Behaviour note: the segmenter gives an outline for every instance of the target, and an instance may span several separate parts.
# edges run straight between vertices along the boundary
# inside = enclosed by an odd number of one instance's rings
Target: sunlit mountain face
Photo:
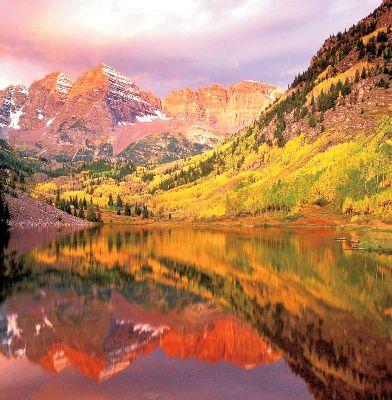
[[[111,393],[134,380],[138,389],[148,391],[142,382],[152,376],[162,376],[150,384],[164,399],[176,384],[167,389],[162,380],[179,379],[178,391],[187,387],[202,398],[217,398],[225,392],[215,386],[195,387],[199,379],[208,381],[214,375],[218,386],[222,378],[230,392],[227,398],[237,395],[259,395],[273,390],[278,398],[354,399],[387,398],[391,390],[391,281],[389,273],[390,257],[356,252],[335,241],[336,232],[324,230],[213,230],[178,228],[147,228],[106,227],[89,231],[61,232],[51,236],[44,230],[39,234],[34,231],[35,243],[23,248],[18,244],[29,237],[29,232],[12,233],[2,254],[0,325],[1,347],[0,370],[21,369],[35,385],[43,379],[64,388],[79,381],[82,393],[102,393],[102,386],[93,386],[100,382]],[[0,386],[5,393],[23,393],[24,384],[17,390],[6,377]],[[238,370],[229,383],[223,377],[231,376],[234,367]],[[177,392],[170,394],[175,398],[182,398]]]

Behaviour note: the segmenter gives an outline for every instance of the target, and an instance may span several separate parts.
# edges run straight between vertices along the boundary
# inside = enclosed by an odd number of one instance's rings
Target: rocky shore
[[[10,190],[5,196],[7,202],[9,207],[11,216],[10,223],[10,227],[23,227],[46,226],[55,226],[59,227],[66,226],[91,226],[93,224],[85,220],[75,217],[52,206],[34,199],[28,196],[24,193],[16,190]]]

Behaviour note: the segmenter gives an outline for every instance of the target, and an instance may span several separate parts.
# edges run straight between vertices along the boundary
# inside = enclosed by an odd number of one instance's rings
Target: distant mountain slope
[[[242,127],[251,123],[259,116],[262,110],[282,93],[279,88],[256,82],[243,82],[225,89],[217,85],[207,88],[194,91],[186,89],[183,93],[193,93],[192,98],[182,96],[178,99],[175,91],[167,96],[164,108],[160,99],[151,93],[142,91],[136,84],[123,74],[104,64],[87,71],[73,82],[59,72],[55,72],[35,82],[28,88],[21,86],[11,86],[0,92],[0,127],[2,134],[15,148],[62,163],[70,161],[91,161],[95,159],[110,159],[122,152],[122,157],[129,156],[129,160],[139,160],[144,163],[178,159],[185,155],[192,155],[215,146],[219,140]],[[173,135],[169,141],[177,141],[178,137],[182,138],[177,144],[178,151],[169,151],[164,147],[155,146],[154,150],[148,148],[149,140],[143,140],[144,136],[158,138],[161,133]],[[198,146],[194,139],[195,129],[201,137],[202,146]],[[132,149],[136,146],[144,156],[133,154]],[[222,101],[217,101],[217,88],[223,94]],[[186,110],[194,109],[193,115]],[[189,146],[187,140],[193,142]],[[154,153],[152,158],[147,157]]]
[[[120,153],[119,157],[123,158],[137,165],[145,165],[151,163],[156,163],[161,164],[166,162],[170,162],[174,160],[182,159],[202,153],[213,148],[221,141],[224,136],[196,126],[190,126],[185,133],[179,132],[165,132],[158,134],[147,136],[133,143]]]

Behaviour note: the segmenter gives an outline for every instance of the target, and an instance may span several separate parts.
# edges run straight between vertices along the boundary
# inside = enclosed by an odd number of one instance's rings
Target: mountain
[[[130,145],[118,155],[137,164],[162,163],[193,156],[214,148],[225,137],[252,123],[259,117],[261,112],[283,94],[282,90],[275,86],[253,81],[244,81],[235,85],[231,85],[227,89],[219,85],[215,84],[209,87],[194,89],[187,88],[182,90],[170,92],[162,101],[163,112],[179,124],[167,132],[149,135]]]
[[[28,89],[22,86],[11,86],[0,92],[0,127],[3,135],[16,149],[60,162],[75,161],[91,161],[95,159],[110,159],[121,153],[121,158],[140,163],[161,162],[197,154],[213,147],[228,134],[249,123],[259,116],[261,111],[281,94],[281,90],[273,86],[254,82],[243,82],[225,89],[217,85],[205,89],[191,90],[185,89],[183,93],[194,93],[190,96],[184,96],[179,92],[170,93],[166,98],[164,107],[159,98],[149,92],[144,92],[127,76],[104,64],[87,71],[73,82],[60,72],[55,72],[33,83]],[[177,143],[168,149],[168,141]],[[187,112],[193,108],[198,112]]]
[[[261,111],[283,94],[282,90],[274,86],[254,81],[243,81],[235,85],[232,85],[226,88],[216,84],[206,88],[193,89],[185,89],[169,93],[163,101],[163,105],[165,112],[187,122],[203,124],[216,127],[217,130],[223,131],[234,132],[252,123],[260,115]]]
[[[23,106],[27,99],[28,92],[25,86],[16,86],[12,85],[0,91],[0,128],[8,127],[12,129],[19,129],[19,120],[23,110],[22,111]]]
[[[190,152],[182,152],[183,160],[134,172],[125,178],[123,186],[103,173],[98,182],[90,180],[87,194],[84,175],[76,176],[64,184],[59,178],[51,182],[67,196],[71,187],[78,188],[81,196],[92,194],[94,202],[106,208],[109,194],[121,196],[124,202],[131,204],[146,204],[155,216],[181,219],[248,218],[251,224],[287,223],[327,225],[356,223],[367,224],[392,224],[392,87],[392,2],[386,0],[370,15],[346,31],[328,38],[312,60],[308,69],[297,76],[288,91],[273,104],[267,107],[253,123],[219,144],[212,150],[190,157]],[[233,89],[227,90],[214,86],[208,90],[187,90],[168,95],[162,102],[163,112],[174,116],[173,120],[202,125],[214,123],[217,130],[229,122],[242,123],[245,113],[239,111],[235,118],[227,111],[241,96]],[[144,157],[143,150],[148,147],[153,154],[147,156],[161,162],[172,160],[172,154],[160,158],[162,148],[166,148],[166,153],[177,152],[177,142],[168,137],[147,136],[143,139],[149,143],[140,149],[137,145],[131,146],[133,158]],[[36,195],[52,198],[53,194],[39,186]],[[248,96],[247,104],[251,103],[252,96]]]
[[[150,163],[156,163],[160,164],[174,160],[187,158],[207,151],[214,147],[221,141],[224,136],[218,132],[212,132],[205,128],[194,126],[190,126],[184,134],[182,131],[166,132],[149,135],[131,144],[119,154],[120,157],[130,161],[137,165],[144,165]]]
[[[1,127],[4,128],[8,127],[15,130],[33,131],[39,129],[50,126],[60,109],[64,104],[67,98],[69,91],[73,83],[60,72],[54,72],[35,82],[28,88],[21,86],[10,86],[0,92],[0,104],[2,104],[0,110],[2,118]]]

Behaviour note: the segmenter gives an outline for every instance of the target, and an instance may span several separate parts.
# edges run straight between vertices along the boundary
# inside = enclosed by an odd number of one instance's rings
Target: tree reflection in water
[[[109,377],[124,369],[137,357],[159,347],[173,357],[215,361],[222,360],[244,367],[273,362],[283,357],[293,371],[304,379],[316,399],[337,399],[386,398],[391,395],[392,352],[390,315],[392,286],[391,275],[391,257],[344,250],[333,240],[336,234],[332,231],[239,230],[170,228],[116,228],[102,227],[51,239],[20,254],[11,250],[18,248],[17,241],[10,240],[10,250],[2,254],[1,283],[3,326],[3,343],[7,342],[8,348],[2,352],[13,355],[25,347],[27,357],[54,371],[71,362],[86,374],[99,380]],[[17,325],[22,333],[10,334],[10,318],[17,314]],[[45,309],[45,316],[32,310]],[[36,345],[41,338],[45,345]]]

